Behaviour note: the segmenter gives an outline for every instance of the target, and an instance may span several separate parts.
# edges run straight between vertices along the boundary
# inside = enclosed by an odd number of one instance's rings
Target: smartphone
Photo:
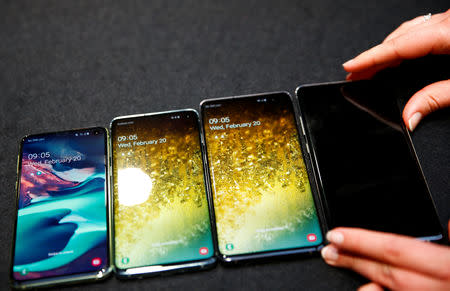
[[[204,134],[214,208],[219,256],[223,262],[237,262],[274,256],[318,251],[323,243],[323,235],[319,207],[314,188],[314,183],[306,153],[307,149],[299,134],[296,113],[291,96],[284,92],[277,92],[253,95],[204,100],[201,104],[202,127]]]
[[[11,277],[13,287],[18,288],[36,287],[88,280],[104,279],[110,272],[110,252],[108,182],[107,145],[108,135],[106,129],[98,127],[24,136],[21,142],[18,164],[17,198],[14,241],[12,254]]]
[[[116,273],[119,278],[127,278],[140,277],[165,273],[210,268],[215,264],[214,247],[205,181],[198,115],[195,110],[188,109],[175,111],[119,117],[111,121],[114,201],[114,253]]]
[[[442,229],[429,191],[408,132],[401,119],[401,114],[395,97],[401,93],[397,89],[375,81],[359,81],[357,82],[343,82],[309,85],[299,87],[296,92],[299,100],[302,121],[305,135],[308,141],[323,203],[329,227],[348,226],[407,235],[427,240],[438,240],[442,238]]]

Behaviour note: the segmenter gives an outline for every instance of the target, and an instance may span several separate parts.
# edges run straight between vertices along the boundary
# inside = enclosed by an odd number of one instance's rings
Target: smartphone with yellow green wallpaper
[[[216,228],[219,258],[225,262],[235,262],[252,259],[317,251],[323,246],[322,214],[320,204],[307,154],[308,148],[299,132],[299,126],[294,104],[289,94],[284,92],[204,100],[201,105],[202,129],[204,133]]]
[[[112,147],[114,234],[114,249],[115,271],[119,278],[130,278],[156,274],[208,268],[213,266],[216,262],[203,165],[203,160],[198,113],[191,109],[175,111],[119,117],[114,119],[111,124],[112,140]]]

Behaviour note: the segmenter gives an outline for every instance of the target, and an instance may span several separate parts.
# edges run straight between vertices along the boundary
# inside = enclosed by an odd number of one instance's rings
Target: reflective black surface
[[[352,83],[340,83],[308,86],[300,88],[297,93],[307,136],[312,146],[311,151],[318,175],[319,187],[326,205],[329,227],[344,226],[359,227],[420,237],[439,236],[441,229],[438,218],[425,181],[418,163],[407,132],[401,121],[401,114],[390,89],[371,81],[361,81]]]

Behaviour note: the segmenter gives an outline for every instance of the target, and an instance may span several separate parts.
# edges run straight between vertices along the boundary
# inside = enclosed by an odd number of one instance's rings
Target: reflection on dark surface
[[[392,99],[384,100],[379,100],[384,96],[380,96],[380,98],[367,98],[367,95],[361,94],[357,91],[355,92],[353,86],[341,86],[340,91],[344,98],[359,109],[366,112],[379,121],[401,132],[403,131],[400,121],[397,107],[393,104]]]
[[[380,84],[364,81],[352,83],[305,87],[299,91],[299,95],[301,110],[306,121],[306,127],[320,173],[319,183],[327,205],[329,227],[344,226],[360,227],[421,237],[437,235],[441,231],[439,222],[425,182],[412,150],[409,145],[409,139],[402,124],[400,113],[393,97]]]

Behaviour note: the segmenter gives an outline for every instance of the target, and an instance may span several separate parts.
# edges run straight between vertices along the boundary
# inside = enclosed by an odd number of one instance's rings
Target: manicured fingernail
[[[338,244],[338,245],[342,243],[344,239],[344,237],[342,233],[337,231],[329,231],[326,236],[327,240],[333,243]]]
[[[351,65],[354,63],[354,59],[352,59],[348,61],[343,64],[344,67]]]
[[[338,259],[339,255],[337,250],[335,247],[328,245],[321,250],[321,254],[323,258],[327,261],[335,261]]]
[[[417,112],[413,114],[408,121],[409,129],[411,132],[415,129],[422,117],[422,114],[418,112]]]

